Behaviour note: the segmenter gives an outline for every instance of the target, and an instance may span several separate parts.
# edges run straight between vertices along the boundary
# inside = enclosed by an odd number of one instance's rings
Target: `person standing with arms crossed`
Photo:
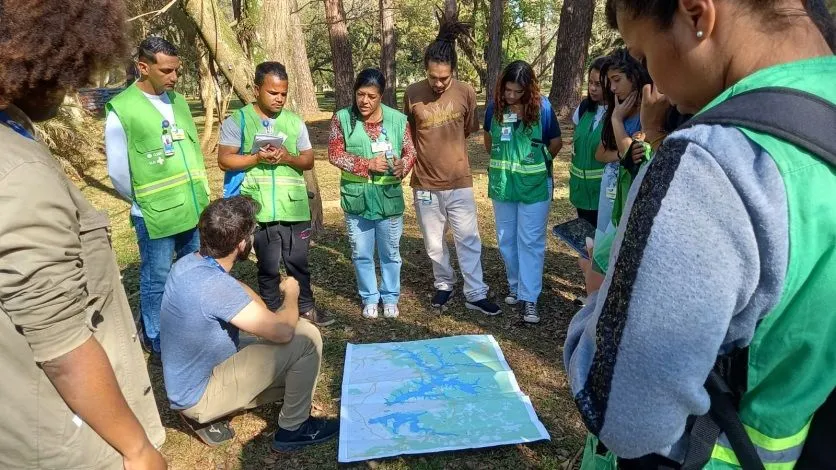
[[[259,293],[269,309],[275,312],[281,305],[279,264],[283,262],[289,276],[296,278],[300,285],[299,314],[319,326],[328,326],[335,321],[323,311],[316,309],[311,287],[308,255],[311,232],[311,212],[303,172],[313,168],[314,156],[306,125],[298,115],[285,108],[288,90],[288,76],[285,66],[278,62],[263,62],[256,67],[255,80],[256,101],[235,112],[222,123],[218,159],[219,168],[226,172],[224,182],[224,198],[240,194],[249,196],[260,204],[261,208],[257,215],[260,229],[255,236],[254,246],[257,258]],[[272,145],[258,147],[254,145],[257,135],[277,137],[284,140],[280,147]]]
[[[450,262],[449,251],[444,239],[448,226],[453,229],[456,251],[464,283],[465,307],[491,316],[501,314],[501,309],[487,298],[488,287],[483,280],[481,260],[481,241],[478,231],[472,178],[467,151],[467,137],[478,128],[475,92],[472,87],[453,78],[457,66],[456,39],[467,27],[457,22],[442,23],[437,39],[427,47],[423,58],[428,78],[408,86],[405,95],[404,113],[408,117],[417,153],[417,158],[411,181],[417,220],[423,236],[427,253],[432,261],[436,292],[432,300],[432,306],[444,310],[453,294],[456,277]]]
[[[68,90],[88,84],[94,72],[120,60],[125,49],[124,29],[125,17],[122,2],[86,2],[79,0],[34,3],[29,0],[4,0],[0,28],[0,206],[0,360],[0,393],[4,405],[0,431],[0,468],[164,470],[167,464],[157,449],[166,441],[146,368],[108,234],[109,221],[105,213],[97,211],[65,175],[61,166],[35,136],[32,122],[54,118]]]
[[[178,259],[199,249],[199,237],[196,228],[200,214],[209,202],[209,190],[205,166],[196,128],[186,98],[172,90],[177,83],[180,64],[177,49],[165,39],[151,36],[142,41],[137,50],[137,65],[140,75],[139,80],[115,97],[106,105],[107,115],[105,141],[109,175],[117,192],[131,202],[131,221],[137,236],[140,258],[140,309],[147,349],[151,355],[151,362],[160,366],[160,307],[165,284],[175,255]]]

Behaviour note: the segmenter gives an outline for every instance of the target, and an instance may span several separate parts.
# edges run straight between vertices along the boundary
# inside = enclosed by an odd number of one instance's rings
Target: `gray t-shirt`
[[[210,261],[197,254],[190,254],[177,261],[173,266],[166,283],[162,301],[160,319],[162,357],[165,387],[172,409],[187,409],[197,404],[205,391],[214,367],[228,359],[238,351],[239,330],[229,322],[252,301],[250,297],[236,280]]]
[[[241,131],[240,126],[233,118],[229,117],[223,121],[221,128],[219,144],[225,146],[239,148],[239,151],[249,152],[253,149],[240,150],[241,140]],[[303,120],[300,124],[299,135],[297,141],[297,150],[302,151],[308,150],[312,148],[307,128]],[[275,125],[275,119],[269,119],[271,127]]]

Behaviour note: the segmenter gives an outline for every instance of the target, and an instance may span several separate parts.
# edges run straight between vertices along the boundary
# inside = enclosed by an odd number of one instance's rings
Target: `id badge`
[[[432,201],[432,195],[430,191],[422,190],[416,190],[416,199],[424,205],[431,205]]]
[[[175,151],[172,138],[170,134],[164,134],[162,137],[162,141],[163,149],[165,156],[171,156],[175,155]]]
[[[503,126],[501,129],[501,141],[506,142],[511,141],[512,133],[512,127],[510,126]]]
[[[376,142],[372,142],[371,146],[372,152],[376,154],[379,153],[384,153],[391,149],[391,144],[386,141],[380,141]]]
[[[510,112],[512,113],[507,113],[503,114],[503,123],[515,123],[518,121],[518,117],[516,113]]]
[[[181,141],[185,139],[185,132],[184,130],[180,128],[174,127],[171,132],[173,140],[176,141]]]

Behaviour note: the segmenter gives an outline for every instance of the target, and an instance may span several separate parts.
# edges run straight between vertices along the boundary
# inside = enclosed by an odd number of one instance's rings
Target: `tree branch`
[[[127,22],[131,22],[144,17],[151,15],[153,15],[153,17],[157,17],[167,12],[178,0],[172,0],[166,5],[158,10],[145,13],[136,16],[125,21]]]

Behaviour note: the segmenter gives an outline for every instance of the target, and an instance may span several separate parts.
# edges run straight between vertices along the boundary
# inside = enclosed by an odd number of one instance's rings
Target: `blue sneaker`
[[[271,449],[277,452],[286,452],[296,450],[302,447],[323,442],[335,437],[339,431],[339,420],[335,419],[309,417],[297,430],[293,431],[286,430],[279,427],[274,434]]]

